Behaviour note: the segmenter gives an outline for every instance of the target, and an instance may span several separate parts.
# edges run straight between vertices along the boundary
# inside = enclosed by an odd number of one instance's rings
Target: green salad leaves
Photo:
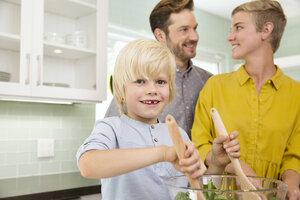
[[[207,192],[203,192],[204,197],[205,195],[206,200],[235,200],[232,198],[226,198],[225,196],[218,194],[215,193],[215,192],[205,191]],[[192,200],[189,197],[189,192],[183,193],[185,192],[178,192],[175,198],[175,200]],[[213,183],[211,179],[207,185],[203,185],[203,189],[217,189],[217,188]]]
[[[205,196],[206,200],[234,200],[234,198],[226,198],[225,196],[218,194],[215,192],[206,191],[202,193]],[[189,192],[178,192],[175,198],[175,200],[192,200],[189,197]],[[203,189],[209,189],[219,190],[213,183],[211,179],[207,185],[203,185]],[[280,200],[280,198],[276,197],[270,197],[270,200]]]
[[[187,191],[186,193],[182,192],[178,192],[174,200],[192,200],[189,198],[189,194]]]
[[[203,192],[204,197],[205,195],[206,200],[233,200],[233,198],[226,198],[225,196],[218,194],[217,194],[214,192],[206,191],[208,192]],[[214,189],[214,190],[218,189],[213,183],[211,179],[207,185],[203,185],[203,189]]]

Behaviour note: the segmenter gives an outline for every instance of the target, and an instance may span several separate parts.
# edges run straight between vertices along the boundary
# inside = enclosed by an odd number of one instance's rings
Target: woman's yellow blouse
[[[205,160],[206,155],[212,149],[212,140],[218,136],[210,115],[210,109],[213,107],[217,109],[224,123],[228,133],[237,130],[240,134],[238,138],[240,142],[241,152],[242,155],[240,160],[244,161],[255,170],[258,176],[280,179],[283,172],[288,169],[292,169],[296,171],[300,174],[300,83],[288,77],[277,66],[277,71],[274,77],[267,81],[263,86],[258,97],[257,95],[254,80],[250,77],[243,66],[236,71],[231,73],[213,76],[209,79],[201,92],[196,108],[194,122],[192,130],[192,140],[196,145],[202,159]]]

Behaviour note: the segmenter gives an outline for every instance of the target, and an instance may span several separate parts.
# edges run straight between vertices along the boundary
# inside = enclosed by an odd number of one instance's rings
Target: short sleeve
[[[106,119],[107,120],[101,120],[96,122],[92,132],[91,134],[84,142],[79,148],[76,155],[77,161],[77,166],[81,155],[90,150],[99,150],[112,149],[116,148],[116,137],[115,130],[111,123]]]

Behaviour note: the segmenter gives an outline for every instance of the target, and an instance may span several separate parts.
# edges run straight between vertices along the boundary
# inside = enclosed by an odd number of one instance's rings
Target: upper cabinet
[[[0,0],[0,99],[14,99],[37,100],[45,101],[93,103],[100,102],[106,98],[106,76],[107,72],[106,65],[108,6],[108,0]]]

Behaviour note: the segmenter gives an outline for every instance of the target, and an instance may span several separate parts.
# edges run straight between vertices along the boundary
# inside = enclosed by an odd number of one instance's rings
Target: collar
[[[122,114],[120,118],[122,119],[120,120],[122,120],[128,124],[129,124],[136,127],[154,127],[152,126],[157,127],[161,125],[161,124],[159,120],[160,119],[156,119],[158,120],[158,123],[153,124],[149,124],[133,119],[129,117],[125,114]]]
[[[188,73],[192,70],[193,66],[193,63],[190,59],[188,62],[188,66],[184,73],[184,74]],[[176,68],[176,72],[180,72],[181,74],[181,68],[177,66]]]
[[[274,76],[270,79],[272,82],[275,88],[278,90],[280,87],[284,82],[284,74],[280,68],[276,65],[275,65],[277,69],[277,70]]]
[[[278,90],[282,84],[284,80],[284,75],[281,69],[276,65],[275,64],[276,70],[277,68],[275,75],[270,79],[266,81],[271,81],[276,90]],[[238,79],[241,86],[245,84],[250,78],[253,78],[246,72],[244,64],[237,70]]]

